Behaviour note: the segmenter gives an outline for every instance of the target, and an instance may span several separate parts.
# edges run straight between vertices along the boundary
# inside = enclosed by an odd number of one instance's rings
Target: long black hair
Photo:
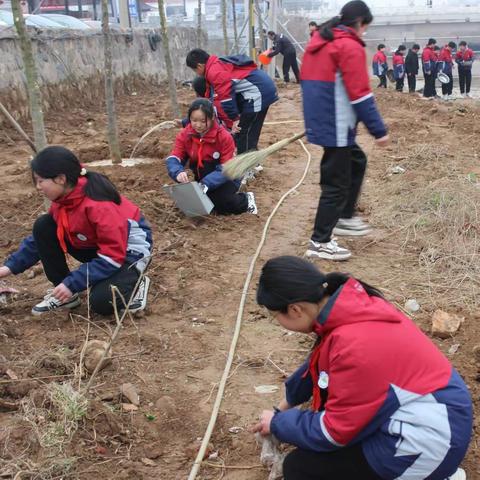
[[[354,0],[345,4],[341,10],[340,15],[332,18],[318,27],[322,38],[329,41],[333,40],[334,36],[332,30],[340,25],[344,25],[349,27],[353,27],[358,23],[361,25],[369,25],[373,20],[373,16],[367,4],[361,0]]]
[[[401,52],[405,52],[407,49],[405,45],[399,45],[399,46],[395,52],[395,54],[400,54]]]
[[[318,270],[315,265],[301,258],[293,256],[280,256],[269,260],[263,266],[257,291],[257,303],[272,311],[286,313],[290,304],[301,302],[319,303],[327,295],[332,295],[344,284],[349,280],[350,276],[344,273],[336,272],[325,274]],[[380,291],[364,282],[358,280],[369,296],[383,297]]]
[[[202,98],[198,98],[193,101],[189,108],[188,113],[188,119],[190,119],[191,114],[195,111],[199,110],[203,112],[207,119],[213,120],[215,116],[215,111],[212,103],[208,99]]]
[[[97,201],[111,201],[118,205],[121,203],[121,198],[119,193],[113,183],[104,175],[94,172],[87,171],[83,168],[75,154],[66,148],[61,146],[49,146],[40,151],[31,162],[32,177],[34,173],[40,177],[46,179],[53,179],[62,174],[66,177],[67,186],[74,187],[77,185],[80,176],[85,176],[87,182],[84,188],[85,195]]]

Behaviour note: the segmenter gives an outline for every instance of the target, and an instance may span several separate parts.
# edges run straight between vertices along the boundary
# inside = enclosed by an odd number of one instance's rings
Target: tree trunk
[[[232,10],[233,20],[234,40],[234,54],[238,53],[238,32],[237,28],[236,9],[236,4],[235,0],[232,0]]]
[[[176,86],[175,81],[172,62],[170,54],[169,45],[167,21],[166,18],[164,4],[164,0],[158,0],[160,19],[161,34],[165,61],[166,66],[171,104],[173,116],[176,118],[180,118],[180,111],[177,98]]]
[[[109,23],[108,6],[108,0],[101,0],[102,12],[102,28],[104,48],[105,91],[105,96],[108,124],[107,128],[110,153],[112,163],[117,164],[121,163],[122,159],[118,137],[117,123],[115,102],[114,93],[114,87],[112,65],[112,46]]]
[[[224,47],[225,55],[229,55],[228,42],[227,20],[227,5],[226,0],[221,0],[222,22],[223,33],[224,43]]]
[[[257,17],[259,25],[259,39],[260,43],[259,48],[260,52],[262,52],[267,49],[264,48],[266,43],[265,39],[264,28],[263,20],[262,16],[262,12],[260,8],[259,0],[255,0],[255,5],[257,13]]]
[[[198,9],[197,16],[197,42],[198,48],[202,48],[202,16],[201,14],[202,0],[198,0],[198,4],[197,9]]]
[[[11,0],[11,6],[16,30],[19,37],[22,57],[26,79],[26,87],[27,91],[34,138],[35,148],[39,151],[46,147],[47,143],[42,106],[42,99],[38,76],[37,68],[33,54],[32,44],[27,32],[21,7],[20,0]]]

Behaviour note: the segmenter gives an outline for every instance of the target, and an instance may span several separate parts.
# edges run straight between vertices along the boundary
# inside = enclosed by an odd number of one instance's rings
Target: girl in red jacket
[[[223,164],[233,157],[235,150],[235,144],[232,136],[226,129],[219,125],[215,119],[215,113],[212,103],[206,99],[197,99],[191,105],[188,112],[189,124],[177,135],[174,148],[166,161],[169,176],[178,183],[186,183],[190,181],[185,170],[187,162],[194,175],[195,181],[200,183],[204,191],[213,202],[217,213],[222,214],[235,214],[248,213],[257,214],[257,209],[253,192],[238,193],[240,182],[230,180],[222,174]]]
[[[396,479],[465,480],[465,472],[458,468],[468,448],[472,431],[472,402],[467,386],[448,360],[426,335],[406,316],[383,298],[378,290],[348,275],[336,272],[324,275],[311,263],[298,257],[284,256],[269,260],[262,269],[257,294],[257,302],[267,308],[282,327],[292,331],[317,335],[317,341],[308,359],[285,382],[285,397],[275,411],[265,410],[253,430],[264,435],[273,434],[278,440],[298,447],[286,456],[283,466],[284,480],[388,480]],[[311,400],[311,409],[294,408]]]
[[[404,55],[406,51],[406,47],[404,45],[400,45],[393,55],[393,63],[394,77],[396,81],[396,91],[403,92],[404,85],[405,71],[405,60]]]
[[[11,255],[0,269],[0,278],[20,273],[41,261],[47,278],[55,287],[46,295],[43,301],[33,307],[32,314],[37,315],[59,308],[73,309],[80,304],[78,293],[90,288],[90,306],[94,312],[105,315],[113,314],[111,286],[115,285],[127,302],[134,292],[140,275],[149,264],[152,248],[152,236],[150,227],[137,206],[121,195],[106,176],[86,170],[72,152],[61,146],[51,146],[41,151],[31,162],[32,177],[37,189],[52,203],[48,213],[39,217],[33,225],[33,233],[23,241],[18,251]],[[145,303],[150,280],[144,276],[129,307],[131,311],[143,310]],[[82,264],[76,269],[70,272],[66,259],[67,252]],[[117,298],[118,310],[125,308],[122,300]]]

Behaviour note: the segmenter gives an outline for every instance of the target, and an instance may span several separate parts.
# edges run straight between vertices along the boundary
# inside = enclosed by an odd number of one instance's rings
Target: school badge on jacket
[[[327,372],[323,371],[319,372],[318,385],[320,389],[324,389],[328,388],[329,380],[329,376]]]

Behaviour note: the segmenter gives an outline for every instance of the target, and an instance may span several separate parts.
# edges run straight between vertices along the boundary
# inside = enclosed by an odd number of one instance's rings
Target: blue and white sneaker
[[[462,468],[458,468],[454,474],[446,479],[447,480],[466,480],[466,473]]]
[[[34,306],[31,311],[32,314],[37,316],[53,310],[60,309],[72,309],[78,307],[81,303],[79,296],[76,293],[65,302],[61,302],[52,295],[52,290],[49,290],[42,301]]]
[[[256,215],[258,214],[258,209],[256,204],[255,197],[253,192],[247,192],[246,195],[247,195],[248,203],[247,212],[251,214]]]

